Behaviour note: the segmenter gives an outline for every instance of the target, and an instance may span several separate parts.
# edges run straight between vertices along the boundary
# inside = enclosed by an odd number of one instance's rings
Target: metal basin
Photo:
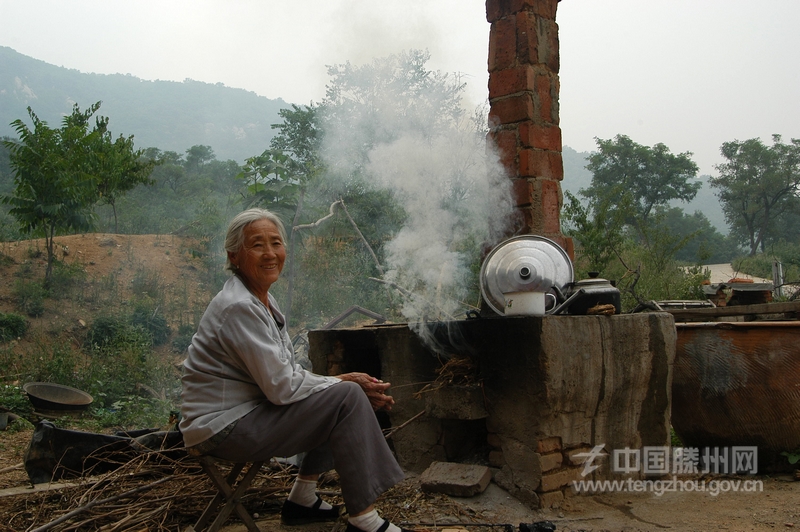
[[[24,385],[23,389],[26,393],[32,405],[38,409],[53,411],[73,411],[86,409],[93,401],[92,396],[87,393],[72,387],[51,383],[32,382]]]

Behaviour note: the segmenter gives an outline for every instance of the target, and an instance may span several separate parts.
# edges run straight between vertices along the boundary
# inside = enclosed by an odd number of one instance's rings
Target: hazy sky
[[[486,100],[488,23],[485,18],[485,0],[55,0],[0,0],[0,44],[49,63],[95,73],[128,73],[144,79],[181,80],[185,78],[243,88],[268,97],[301,104],[322,99],[327,78],[325,66],[349,61],[356,64],[409,48],[427,49],[432,53],[431,68],[461,74],[470,85],[468,95],[471,105]],[[564,143],[581,152],[595,149],[594,137],[609,138],[622,132],[642,144],[665,143],[674,152],[692,151],[702,173],[714,173],[713,164],[720,163],[719,148],[723,141],[761,137],[768,142],[773,133],[800,138],[800,69],[797,62],[800,55],[800,0],[563,0],[558,7],[561,47],[561,121]]]

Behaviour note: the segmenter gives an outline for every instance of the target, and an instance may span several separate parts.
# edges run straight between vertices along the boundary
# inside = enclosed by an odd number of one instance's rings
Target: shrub
[[[193,336],[196,331],[196,326],[191,324],[185,324],[180,326],[175,337],[172,342],[172,350],[177,353],[184,353],[190,344]]]
[[[145,295],[154,300],[159,300],[163,295],[163,284],[157,271],[144,268],[139,268],[135,273],[132,282],[132,291],[139,296]]]
[[[149,333],[152,339],[153,345],[163,345],[169,338],[171,332],[164,316],[159,312],[160,306],[154,306],[150,302],[140,300],[135,305],[131,319],[131,324]]]
[[[67,264],[61,261],[55,261],[51,275],[49,287],[49,294],[55,299],[64,299],[70,297],[74,289],[82,284],[86,278],[86,273],[80,264]]]
[[[48,292],[40,282],[19,280],[15,283],[14,295],[16,299],[17,308],[21,311],[32,317],[40,317],[44,312],[44,300]]]
[[[131,346],[143,346],[149,348],[152,344],[151,339],[143,330],[132,325],[127,318],[120,316],[104,315],[95,319],[91,326],[84,342],[84,346],[92,352],[106,355]]]
[[[24,336],[29,326],[29,322],[22,315],[15,313],[0,313],[0,341],[7,341]]]
[[[0,405],[9,410],[18,414],[25,415],[32,411],[32,406],[21,386],[9,384],[0,384]]]

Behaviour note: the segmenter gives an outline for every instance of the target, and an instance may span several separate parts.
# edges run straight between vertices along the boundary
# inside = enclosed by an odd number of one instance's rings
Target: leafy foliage
[[[690,200],[695,196],[701,184],[697,182],[689,182],[697,176],[698,167],[690,158],[692,153],[673,155],[667,146],[661,143],[656,144],[652,148],[638,144],[625,135],[618,135],[613,139],[595,139],[599,150],[591,155],[587,167],[593,174],[592,183],[584,195],[597,201],[619,204],[626,196],[630,198],[632,210],[626,222],[633,225],[646,224],[654,208],[658,206],[664,206],[673,199]]]
[[[40,282],[20,279],[15,282],[14,292],[17,308],[21,311],[32,317],[38,317],[45,313],[44,301],[48,293],[47,288]]]
[[[592,185],[579,193],[587,199],[586,206],[569,192],[564,210],[564,231],[575,238],[578,274],[584,276],[590,271],[600,272],[602,276],[616,280],[623,296],[623,307],[630,311],[649,300],[700,299],[704,296],[699,287],[706,275],[701,267],[687,272],[677,262],[678,255],[694,242],[687,260],[700,262],[708,259],[713,253],[707,250],[709,239],[719,238],[702,215],[687,218],[681,209],[668,207],[669,202],[676,199],[687,201],[693,198],[701,184],[688,181],[696,175],[697,167],[690,159],[690,153],[672,155],[665,145],[657,144],[652,148],[640,145],[623,135],[618,135],[612,140],[597,139],[599,151],[590,156],[587,168],[593,172]],[[715,249],[718,256],[723,250]]]
[[[108,118],[96,117],[95,126],[90,129],[90,120],[101,105],[99,101],[82,112],[76,103],[71,114],[63,118],[61,129],[53,129],[28,107],[29,117],[33,125],[33,130],[19,118],[12,123],[19,136],[18,142],[8,140],[3,143],[10,152],[9,161],[14,172],[15,192],[2,197],[2,202],[11,206],[9,212],[16,220],[24,233],[45,237],[48,259],[45,281],[49,283],[55,258],[54,237],[59,234],[89,230],[93,225],[94,217],[93,206],[99,200],[107,203],[115,209],[117,197],[137,184],[146,182],[153,163],[140,160],[141,152],[134,151],[132,138],[121,136],[114,142],[107,128]]]
[[[752,256],[759,250],[764,251],[768,242],[776,234],[778,225],[784,215],[796,214],[800,208],[800,139],[792,139],[789,144],[782,143],[780,135],[773,135],[773,146],[767,147],[759,138],[727,142],[722,145],[721,152],[728,162],[715,166],[721,175],[711,179],[711,185],[716,188],[728,223],[736,234],[746,242]]]
[[[0,342],[5,342],[15,338],[24,336],[29,326],[29,322],[22,315],[12,312],[10,313],[0,313]]]

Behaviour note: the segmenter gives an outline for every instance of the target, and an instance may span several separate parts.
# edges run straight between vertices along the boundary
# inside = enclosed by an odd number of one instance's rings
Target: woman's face
[[[265,295],[272,283],[278,280],[286,258],[286,251],[278,229],[275,224],[266,219],[261,219],[244,226],[243,233],[244,237],[243,244],[237,253],[228,253],[230,261],[247,282],[250,288],[261,295]]]

